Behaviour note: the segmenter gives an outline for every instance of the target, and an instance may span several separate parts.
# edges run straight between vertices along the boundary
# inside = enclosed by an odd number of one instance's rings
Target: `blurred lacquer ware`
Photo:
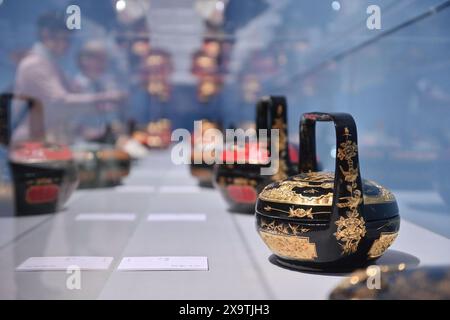
[[[117,185],[121,184],[122,180],[129,175],[131,167],[131,156],[126,152],[113,146],[101,144],[88,143],[84,143],[73,146],[72,149],[74,151],[75,159],[79,172],[80,184],[80,188],[96,188],[117,186]]]
[[[171,142],[171,121],[167,119],[161,119],[156,121],[150,122],[145,129],[137,130],[133,130],[132,134],[132,138],[140,143],[145,146],[149,148],[165,149],[169,147]]]
[[[14,124],[12,124],[11,109],[13,101],[25,104],[26,115],[32,108],[35,112],[32,117],[35,126],[43,128],[43,119],[34,115],[42,115],[42,105],[36,100],[32,98],[10,94],[2,94],[0,98],[0,107],[2,111],[0,140],[3,144],[9,147],[9,163],[11,170],[15,196],[15,209],[17,214],[35,214],[52,213],[60,210],[78,185],[78,179],[77,170],[71,150],[65,145],[36,141],[21,141],[10,144],[11,133],[14,129]],[[36,139],[41,137],[31,135]]]
[[[301,119],[300,134],[300,153],[299,174],[279,182],[271,183],[259,194],[256,209],[256,220],[257,230],[262,239],[275,255],[277,263],[292,268],[318,270],[326,271],[352,269],[359,267],[379,258],[395,240],[399,231],[400,219],[396,199],[390,191],[374,182],[362,179],[360,173],[356,126],[351,115],[343,113],[305,113]],[[336,129],[337,143],[335,172],[319,172],[317,167],[315,137],[315,125],[317,121],[333,121]]]
[[[268,97],[260,100],[256,107],[256,118],[258,138],[256,142],[249,142],[242,146],[236,145],[226,148],[222,154],[222,164],[218,164],[215,169],[215,184],[229,205],[231,211],[253,213],[258,194],[267,184],[283,179],[297,172],[294,163],[298,163],[297,150],[292,146],[288,144],[287,115],[287,107],[286,100],[282,97]],[[278,129],[278,141],[270,142],[271,130],[266,129]],[[276,154],[275,163],[271,163],[270,158],[271,144],[275,147],[272,154]],[[267,140],[263,142],[259,134],[261,130],[266,130]],[[268,171],[267,174],[263,174],[262,169],[267,169],[272,165],[274,168],[273,172]]]
[[[5,146],[0,144],[0,216],[11,216],[15,214],[14,197],[14,188],[11,169],[9,162],[8,155],[8,151]],[[0,119],[1,117],[2,110],[0,110]]]
[[[339,300],[427,300],[446,300],[450,299],[450,266],[432,266],[413,268],[409,268],[403,263],[395,265],[383,266],[372,266],[365,269],[356,271],[343,281],[334,289],[330,295],[330,299]]]
[[[215,122],[204,119],[201,122],[201,129],[199,133],[194,132],[191,143],[191,154],[190,169],[191,175],[197,178],[200,186],[205,187],[213,187],[213,169],[216,156],[215,152],[218,150],[222,150],[223,137],[219,125]]]

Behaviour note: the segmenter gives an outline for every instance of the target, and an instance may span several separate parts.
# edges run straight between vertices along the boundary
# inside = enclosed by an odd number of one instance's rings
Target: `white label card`
[[[114,257],[99,257],[77,256],[70,257],[30,257],[15,269],[18,271],[66,271],[70,267],[76,266],[80,268],[80,270],[107,270],[112,262]]]
[[[189,256],[168,257],[159,256],[161,257],[154,256],[156,257],[124,257],[117,269],[121,271],[208,271],[208,261],[207,257],[197,256]]]
[[[136,214],[130,213],[81,213],[76,216],[75,220],[78,221],[134,221],[136,217]]]
[[[159,222],[170,221],[190,221],[195,222],[206,221],[206,214],[202,213],[150,213],[147,218],[147,221],[155,221]]]

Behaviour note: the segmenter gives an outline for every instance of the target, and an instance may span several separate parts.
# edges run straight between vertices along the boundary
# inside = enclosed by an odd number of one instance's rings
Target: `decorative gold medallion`
[[[314,243],[310,243],[308,237],[303,237],[284,235],[275,234],[267,232],[260,231],[260,235],[268,247],[277,255],[281,257],[292,259],[303,260],[313,260],[318,257],[316,251],[316,247]]]
[[[390,247],[397,237],[398,236],[398,232],[394,232],[386,233],[382,232],[379,239],[375,240],[371,248],[368,253],[369,258],[375,258],[379,257],[384,254],[385,251]]]

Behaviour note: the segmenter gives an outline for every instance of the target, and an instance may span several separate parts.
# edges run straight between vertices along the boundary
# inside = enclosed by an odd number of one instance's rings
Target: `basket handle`
[[[336,156],[334,186],[334,192],[332,206],[332,213],[330,221],[330,232],[337,238],[338,242],[343,248],[343,253],[349,254],[355,252],[360,241],[365,235],[365,227],[364,214],[362,209],[364,204],[362,184],[362,179],[360,174],[357,139],[357,131],[355,122],[352,116],[346,113],[324,113],[314,112],[303,114],[300,124],[300,158],[299,169],[300,173],[313,172],[317,172],[316,141],[315,126],[317,121],[326,122],[334,122],[336,134]],[[355,230],[348,230],[352,228]]]
[[[0,94],[0,144],[9,146],[12,134],[17,127],[22,123],[28,114],[30,114],[30,138],[34,140],[42,140],[45,136],[43,113],[43,105],[39,100],[25,95],[10,93]],[[23,100],[26,104],[26,108],[18,115],[16,120],[13,123],[12,110],[12,105],[14,100]],[[33,112],[29,111],[33,110]]]
[[[290,159],[288,149],[288,135],[287,112],[287,102],[284,96],[268,96],[260,99],[257,105],[257,118],[256,123],[258,142],[259,140],[259,129],[278,129],[279,131],[278,155],[280,160],[285,164],[279,170],[284,170],[290,166]],[[272,152],[271,147],[271,135],[268,131],[267,138],[267,147],[270,153]]]

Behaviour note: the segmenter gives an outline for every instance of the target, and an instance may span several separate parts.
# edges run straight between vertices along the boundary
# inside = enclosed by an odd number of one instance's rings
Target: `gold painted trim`
[[[275,234],[267,232],[259,231],[260,235],[263,240],[272,252],[281,257],[290,259],[305,260],[313,260],[318,257],[315,243],[309,242],[309,237],[303,237],[284,235]]]
[[[267,187],[260,193],[259,198],[260,200],[278,203],[284,203],[296,205],[322,206],[326,206],[331,205],[332,201],[333,193],[330,193],[316,197],[314,196],[308,197],[297,193],[292,189],[297,186],[296,183],[291,183],[291,181],[286,181],[280,183],[278,187],[274,188],[269,188]]]
[[[268,205],[264,207],[265,212],[278,211],[278,212],[287,213],[288,217],[303,218],[307,217],[305,218],[313,219],[314,215],[321,214],[329,214],[332,212],[313,212],[313,211],[312,207],[306,210],[302,208],[293,209],[295,208],[290,206],[289,211],[288,211],[272,207]]]
[[[363,200],[363,194],[358,188],[357,182],[359,174],[359,168],[355,167],[353,159],[357,156],[358,151],[358,147],[356,143],[348,138],[351,136],[347,127],[345,127],[343,137],[344,135],[347,141],[341,143],[336,156],[342,161],[347,161],[347,171],[340,165],[341,172],[347,185],[348,196],[339,198],[336,206],[340,209],[345,209],[345,216],[342,214],[336,222],[337,229],[334,235],[341,246],[343,255],[347,255],[355,253],[358,249],[359,244],[361,240],[366,234],[366,228],[364,219],[360,215],[360,207]]]
[[[320,206],[332,206],[333,198],[333,191],[319,196],[305,196],[292,190],[296,187],[304,187],[303,183],[295,181],[285,181],[280,183],[278,187],[275,188],[267,187],[259,194],[259,199],[265,201],[279,203],[285,203],[295,205]],[[368,182],[377,186],[380,190],[382,194],[375,196],[364,195],[364,204],[370,205],[377,204],[392,203],[396,201],[396,199],[392,192],[385,188],[376,184],[371,181]],[[331,189],[335,186],[333,182],[330,187],[325,189]]]
[[[375,240],[370,249],[367,255],[371,258],[375,258],[379,257],[384,254],[384,253],[392,244],[396,239],[398,235],[398,232],[382,232],[379,239]]]
[[[295,224],[287,223],[288,224],[282,223],[278,223],[274,220],[268,224],[265,220],[261,219],[260,226],[260,230],[272,233],[283,235],[296,235],[309,232],[311,230],[309,229]]]

